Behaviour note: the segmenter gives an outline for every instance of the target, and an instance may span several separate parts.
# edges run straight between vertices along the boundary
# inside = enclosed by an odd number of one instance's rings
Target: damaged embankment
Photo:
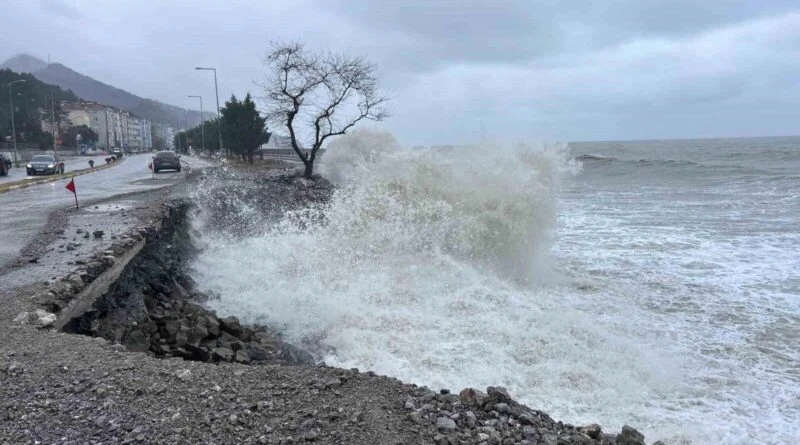
[[[515,402],[503,388],[488,388],[486,393],[468,388],[455,395],[446,390],[436,392],[355,370],[337,370],[328,368],[296,367],[297,371],[285,371],[297,376],[312,374],[314,378],[297,377],[288,388],[284,383],[275,390],[275,397],[284,397],[286,408],[277,409],[272,400],[239,406],[231,402],[232,415],[226,410],[217,422],[234,429],[220,443],[233,443],[233,437],[248,438],[240,443],[292,443],[310,441],[325,443],[384,443],[491,444],[573,444],[644,445],[644,437],[634,429],[625,427],[620,435],[605,434],[598,425],[579,427],[554,421],[548,415]],[[186,273],[186,262],[193,256],[189,222],[192,206],[183,200],[163,205],[160,217],[120,238],[111,248],[80,264],[80,268],[35,297],[39,305],[60,316],[54,324],[66,331],[102,337],[125,346],[129,351],[144,351],[159,357],[174,357],[205,362],[276,363],[311,363],[311,357],[281,340],[278,334],[268,329],[242,326],[234,317],[221,318],[201,307],[205,296]],[[264,178],[269,186],[266,192],[251,195],[267,204],[319,199],[326,187],[295,177]],[[235,396],[242,399],[265,398],[264,391],[254,387],[256,395],[241,389]],[[269,367],[253,381],[271,383],[276,367]],[[182,429],[180,434],[202,435],[209,426],[204,423],[193,430]],[[217,370],[229,376],[228,368],[241,365],[203,367],[208,373]],[[214,201],[221,212],[231,199]],[[248,199],[249,188],[234,199]],[[154,430],[150,438],[164,436]],[[203,409],[193,402],[194,409]]]
[[[150,352],[160,357],[175,356],[203,362],[278,363],[309,363],[313,361],[309,355],[282,341],[276,333],[264,327],[245,327],[234,317],[220,318],[200,305],[209,297],[198,290],[185,270],[186,263],[194,251],[189,234],[188,213],[192,207],[187,201],[176,201],[164,205],[161,220],[122,239],[119,243],[60,282],[53,285],[40,301],[48,310],[59,314],[54,327],[68,332],[100,337],[119,343],[134,352]]]

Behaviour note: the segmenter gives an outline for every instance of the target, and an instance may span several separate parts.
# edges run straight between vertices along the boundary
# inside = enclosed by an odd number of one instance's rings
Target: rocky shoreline
[[[186,200],[178,200],[165,204],[159,229],[146,229],[139,232],[145,244],[143,248],[128,264],[110,289],[94,303],[91,309],[72,319],[62,328],[68,332],[100,337],[124,345],[128,350],[136,352],[150,352],[159,357],[175,357],[204,362],[230,362],[262,364],[313,364],[313,358],[299,349],[282,341],[279,334],[265,327],[243,326],[236,317],[219,317],[212,311],[206,310],[201,304],[210,298],[197,288],[185,270],[186,261],[191,257],[193,247],[189,239],[187,219],[191,206]],[[51,293],[63,298],[64,292],[57,292],[76,279],[74,273],[66,282],[51,286]],[[91,276],[93,268],[89,267],[76,276]],[[120,247],[130,246],[131,242],[123,240]],[[121,250],[114,250],[114,254],[121,254]],[[80,284],[72,290],[79,290]]]
[[[244,326],[234,317],[220,317],[202,307],[206,296],[186,273],[185,262],[192,254],[187,218],[193,207],[184,198],[161,203],[154,215],[119,238],[106,250],[76,261],[76,270],[33,294],[31,310],[18,314],[10,325],[0,329],[8,339],[0,348],[0,412],[0,443],[261,443],[284,444],[311,442],[346,444],[564,444],[645,445],[644,436],[627,426],[618,434],[606,434],[597,424],[579,427],[554,421],[547,414],[517,403],[503,387],[488,387],[485,392],[468,387],[456,394],[444,389],[437,391],[366,372],[313,365],[313,357],[281,339],[280,334],[264,326]],[[256,175],[254,182],[270,192],[250,195],[250,190],[233,187],[239,199],[258,199],[271,206],[266,213],[286,210],[282,204],[325,200],[331,186],[324,181],[308,181],[294,176]],[[93,285],[110,277],[114,278],[86,308],[75,312],[75,302],[88,295]],[[226,206],[227,199],[210,206],[211,211],[237,218]]]

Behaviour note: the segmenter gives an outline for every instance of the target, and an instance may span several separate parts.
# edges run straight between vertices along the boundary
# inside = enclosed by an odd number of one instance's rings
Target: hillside
[[[44,82],[53,85],[57,85],[63,88],[71,90],[78,96],[84,99],[128,110],[139,103],[142,99],[126,91],[111,86],[79,73],[59,63],[54,63],[32,73],[35,77]]]
[[[10,70],[19,73],[32,73],[44,68],[49,64],[35,57],[25,54],[19,54],[9,59],[0,66],[0,68]]]
[[[180,121],[182,127],[185,116],[185,112],[183,108],[144,98],[89,77],[59,63],[48,64],[42,60],[26,54],[20,54],[9,59],[0,66],[0,68],[7,68],[17,72],[30,72],[38,79],[45,83],[58,86],[66,90],[70,90],[82,99],[113,106],[154,122],[175,126]],[[200,111],[190,110],[188,117],[190,126],[197,126],[200,121]],[[213,118],[213,114],[206,112],[206,119]]]
[[[11,131],[11,109],[7,87],[10,82],[18,82],[13,85],[13,94],[15,113],[15,128],[17,136],[19,142],[40,143],[43,137],[41,123],[42,116],[40,110],[49,110],[45,118],[49,122],[49,118],[54,115],[59,120],[63,117],[59,105],[60,101],[77,101],[77,97],[73,92],[64,90],[56,86],[46,84],[29,73],[21,74],[8,69],[0,69],[0,85],[4,86],[0,99],[0,135],[3,135],[3,139],[10,139]],[[49,111],[54,107],[54,112]],[[45,135],[45,140],[49,137]]]

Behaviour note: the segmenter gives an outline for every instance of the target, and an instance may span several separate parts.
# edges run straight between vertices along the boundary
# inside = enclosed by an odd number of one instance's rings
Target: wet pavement
[[[95,162],[94,166],[99,166],[105,164],[105,158],[109,156],[99,156],[87,156],[63,158],[65,165],[65,172],[68,173],[72,171],[89,168],[88,160],[92,160]],[[25,167],[28,160],[20,163],[20,168],[11,167],[7,176],[0,176],[0,186],[4,183],[28,179],[32,179],[46,177],[42,175],[34,176],[27,176],[26,169]]]
[[[121,236],[140,222],[142,211],[150,208],[148,204],[153,198],[139,193],[129,198],[112,199],[112,202],[86,206],[79,211],[68,215],[66,223],[58,227],[60,235],[37,253],[35,262],[22,262],[4,270],[0,276],[3,286],[16,287],[55,280],[66,275],[75,269],[77,264],[84,264],[93,253],[105,251]],[[102,231],[102,234],[95,235],[94,231]]]
[[[68,180],[64,179],[0,194],[0,261],[0,265],[6,264],[15,259],[21,251],[47,224],[49,215],[56,210],[74,206],[74,199],[72,194],[64,188]],[[87,203],[121,194],[161,188],[175,184],[184,178],[192,169],[212,165],[209,161],[183,156],[181,160],[185,166],[182,172],[162,172],[153,176],[148,166],[152,155],[150,153],[125,157],[118,166],[77,177],[75,181],[79,201]]]

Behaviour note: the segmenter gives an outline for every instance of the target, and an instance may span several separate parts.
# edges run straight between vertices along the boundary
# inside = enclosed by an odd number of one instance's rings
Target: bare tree
[[[386,108],[389,98],[382,95],[377,89],[376,67],[360,58],[328,53],[311,53],[300,43],[281,43],[273,45],[272,52],[264,59],[268,70],[267,80],[262,86],[266,91],[267,107],[267,119],[278,125],[285,125],[288,130],[293,148],[305,166],[304,177],[312,178],[317,153],[328,138],[343,134],[362,120],[380,121],[388,116]],[[310,151],[301,149],[301,140],[306,140],[310,146]]]

